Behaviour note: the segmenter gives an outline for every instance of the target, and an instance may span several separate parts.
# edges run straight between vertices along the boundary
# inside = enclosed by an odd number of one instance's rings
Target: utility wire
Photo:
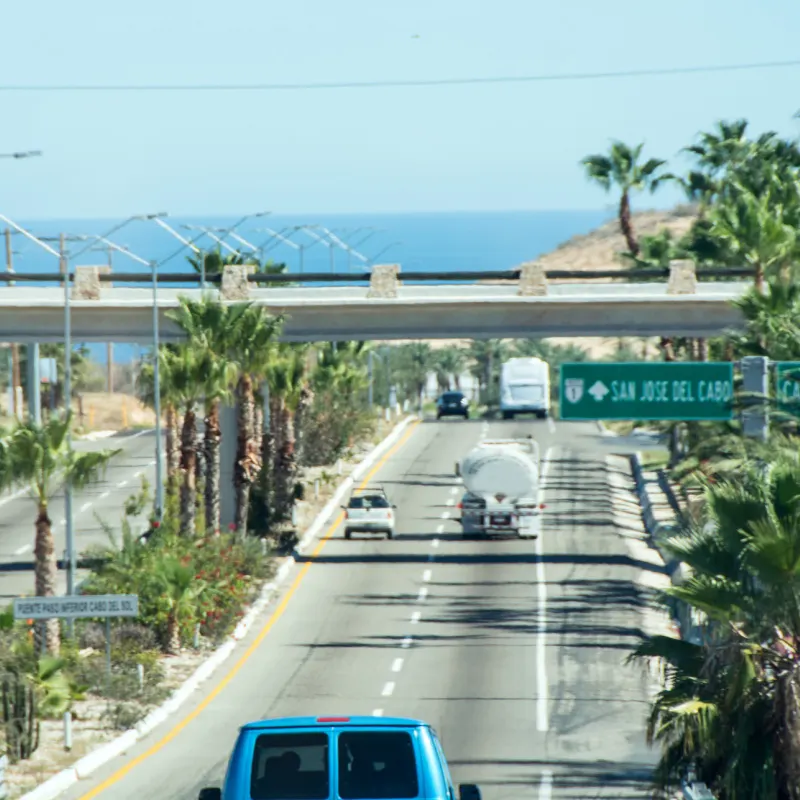
[[[0,92],[93,92],[116,91],[122,92],[185,91],[211,92],[220,91],[280,91],[420,87],[469,85],[598,80],[637,77],[740,71],[800,66],[800,59],[757,63],[647,69],[589,73],[557,73],[522,76],[510,76],[432,79],[298,83],[224,84],[121,84],[117,85],[87,84],[40,85],[0,84]]]

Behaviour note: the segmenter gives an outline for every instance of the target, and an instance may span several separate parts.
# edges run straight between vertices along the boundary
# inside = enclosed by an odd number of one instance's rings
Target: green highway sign
[[[777,403],[779,410],[796,415],[800,415],[800,362],[775,362],[776,388]]]
[[[638,363],[586,362],[562,364],[560,370],[560,418],[566,420],[627,420],[724,421],[733,418],[733,364],[729,362],[644,362]]]

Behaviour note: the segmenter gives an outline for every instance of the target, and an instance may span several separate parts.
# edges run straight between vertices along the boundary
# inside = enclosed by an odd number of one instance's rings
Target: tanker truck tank
[[[495,533],[514,533],[522,537],[535,537],[538,533],[540,506],[539,448],[535,439],[488,439],[475,446],[456,467],[456,474],[460,475],[466,490],[460,502],[462,531],[465,537]]]

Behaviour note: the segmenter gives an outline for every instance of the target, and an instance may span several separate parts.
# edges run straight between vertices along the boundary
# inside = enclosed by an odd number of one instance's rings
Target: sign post
[[[636,363],[582,362],[562,364],[560,372],[560,417],[564,420],[725,421],[733,418],[733,364],[729,362],[642,362]]]
[[[115,617],[138,617],[138,595],[70,595],[64,596],[14,598],[13,603],[14,620],[42,620],[54,618],[68,619],[72,620],[80,618],[105,618],[107,672],[110,677],[111,669],[110,644],[110,618]]]

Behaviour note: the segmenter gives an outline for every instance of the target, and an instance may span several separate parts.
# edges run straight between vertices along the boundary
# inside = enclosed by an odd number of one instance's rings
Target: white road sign
[[[138,595],[81,595],[79,596],[67,596],[14,598],[13,603],[14,619],[29,619],[113,617],[138,617]]]

